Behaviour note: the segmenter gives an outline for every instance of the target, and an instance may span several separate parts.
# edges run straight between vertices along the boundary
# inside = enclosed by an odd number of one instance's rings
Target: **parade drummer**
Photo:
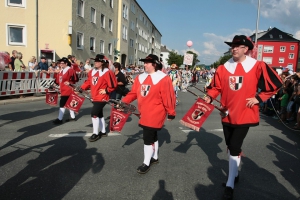
[[[60,103],[60,107],[58,117],[57,119],[52,122],[55,124],[62,124],[65,111],[64,107],[69,97],[73,92],[73,90],[69,85],[69,83],[74,84],[78,81],[78,79],[75,71],[71,68],[71,64],[67,58],[63,57],[62,59],[58,60],[61,70],[57,75],[55,83],[59,85],[60,89],[61,96]],[[74,111],[70,110],[69,109],[70,114],[70,118],[66,120],[66,122],[73,121],[75,121],[75,115]]]
[[[109,62],[107,58],[103,55],[98,54],[95,58],[91,58],[91,60],[94,60],[94,68],[88,72],[88,77],[86,81],[82,84],[81,89],[86,90],[90,88],[91,92],[91,97],[93,100],[93,106],[91,112],[92,121],[93,127],[93,133],[89,140],[91,143],[99,139],[103,136],[106,136],[106,132],[105,121],[103,115],[103,109],[109,99],[109,94],[115,90],[117,86],[117,81],[113,72],[108,69]]]
[[[223,195],[223,199],[233,199],[233,194],[234,184],[238,182],[239,179],[238,170],[241,159],[241,147],[250,127],[259,125],[259,103],[265,101],[275,94],[278,89],[282,86],[282,82],[275,71],[262,61],[258,61],[246,55],[253,49],[253,44],[245,35],[236,35],[231,42],[224,42],[231,47],[232,58],[225,63],[225,64],[218,67],[211,84],[207,88],[207,94],[209,95],[203,98],[208,104],[220,94],[221,94],[221,102],[229,111],[229,115],[223,118],[222,117],[222,122],[225,140],[228,149],[229,159],[229,168],[228,179],[226,183],[226,187]],[[258,88],[260,88],[261,92],[257,94]]]
[[[137,99],[138,103],[138,109],[141,114],[139,122],[139,126],[143,128],[144,152],[144,160],[142,165],[138,167],[137,172],[141,174],[144,174],[148,172],[152,164],[158,163],[158,136],[157,131],[161,130],[167,115],[167,119],[170,120],[174,119],[176,114],[175,109],[175,96],[171,80],[166,74],[160,71],[162,67],[157,56],[150,53],[145,59],[141,59],[144,63],[145,72],[141,74],[136,77],[133,85],[131,90],[122,100],[122,102],[129,103]]]

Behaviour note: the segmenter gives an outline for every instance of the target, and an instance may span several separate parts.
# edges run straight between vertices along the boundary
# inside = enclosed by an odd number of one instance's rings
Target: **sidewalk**
[[[25,96],[24,98],[20,98],[19,95],[10,96],[0,97],[0,105],[13,104],[24,103],[34,101],[39,101],[44,100],[45,102],[45,94],[41,94],[41,96],[35,96],[32,94],[27,95],[29,94],[23,96]]]

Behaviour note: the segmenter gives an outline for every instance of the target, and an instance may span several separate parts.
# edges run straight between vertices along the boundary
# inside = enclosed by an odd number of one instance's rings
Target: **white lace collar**
[[[155,85],[163,78],[167,75],[166,74],[159,70],[154,73],[152,74],[149,74],[145,72],[144,73],[139,75],[138,79],[139,79],[140,84],[142,84],[148,76],[149,75],[150,75],[153,83]]]
[[[246,59],[240,64],[242,65],[245,72],[247,73],[252,69],[255,64],[256,64],[257,60],[252,58],[248,56],[246,56]],[[228,60],[224,65],[227,70],[232,74],[234,74],[235,71],[238,63],[233,60],[233,58],[232,58]]]
[[[95,67],[92,71],[92,76],[94,76],[98,71],[99,73],[99,75],[100,77],[106,73],[106,72],[110,69],[106,68],[102,71],[102,69],[95,69]]]
[[[66,67],[62,70],[63,75],[71,68],[68,66]]]

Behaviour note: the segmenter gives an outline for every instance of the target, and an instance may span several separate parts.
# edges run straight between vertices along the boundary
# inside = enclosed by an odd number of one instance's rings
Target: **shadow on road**
[[[172,192],[168,192],[165,187],[165,180],[159,180],[159,188],[155,194],[154,195],[152,199],[153,200],[172,200],[174,199],[173,196]]]
[[[39,156],[35,159],[28,161],[28,165],[14,176],[1,185],[0,188],[1,199],[61,199],[72,190],[72,189],[86,173],[91,169],[93,174],[101,172],[105,162],[101,154],[96,152],[96,148],[86,149],[87,145],[85,140],[80,137],[76,138],[61,138],[39,145],[17,150],[11,153],[9,156],[20,157],[33,151],[39,153]]]

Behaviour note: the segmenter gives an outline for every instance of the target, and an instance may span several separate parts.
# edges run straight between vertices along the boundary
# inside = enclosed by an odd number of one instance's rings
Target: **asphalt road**
[[[36,101],[23,99],[19,103],[0,105],[0,200],[13,199],[100,199],[107,200],[122,199],[139,200],[143,199],[182,200],[190,200],[199,199],[204,200],[221,199],[224,189],[221,184],[226,180],[226,174],[228,170],[228,160],[218,111],[214,111],[204,124],[199,132],[193,131],[181,125],[179,121],[195,101],[195,97],[189,93],[179,92],[180,104],[176,107],[177,114],[176,119],[167,123],[159,133],[159,157],[160,163],[153,165],[147,174],[141,175],[136,172],[137,167],[143,163],[143,146],[142,133],[136,116],[131,116],[120,134],[112,135],[92,143],[84,135],[92,132],[92,127],[90,114],[91,103],[86,100],[75,121],[56,126],[51,123],[58,116],[58,107],[51,107],[45,104],[43,98]],[[243,144],[243,151],[245,155],[242,159],[240,170],[240,182],[235,186],[234,199],[245,200],[267,200],[271,199],[286,200],[300,199],[300,134],[287,128],[276,120],[262,115],[260,126],[251,128]],[[103,112],[105,117],[109,116],[110,108],[107,104]],[[200,94],[195,88],[190,89]],[[64,119],[68,118],[67,111]]]

